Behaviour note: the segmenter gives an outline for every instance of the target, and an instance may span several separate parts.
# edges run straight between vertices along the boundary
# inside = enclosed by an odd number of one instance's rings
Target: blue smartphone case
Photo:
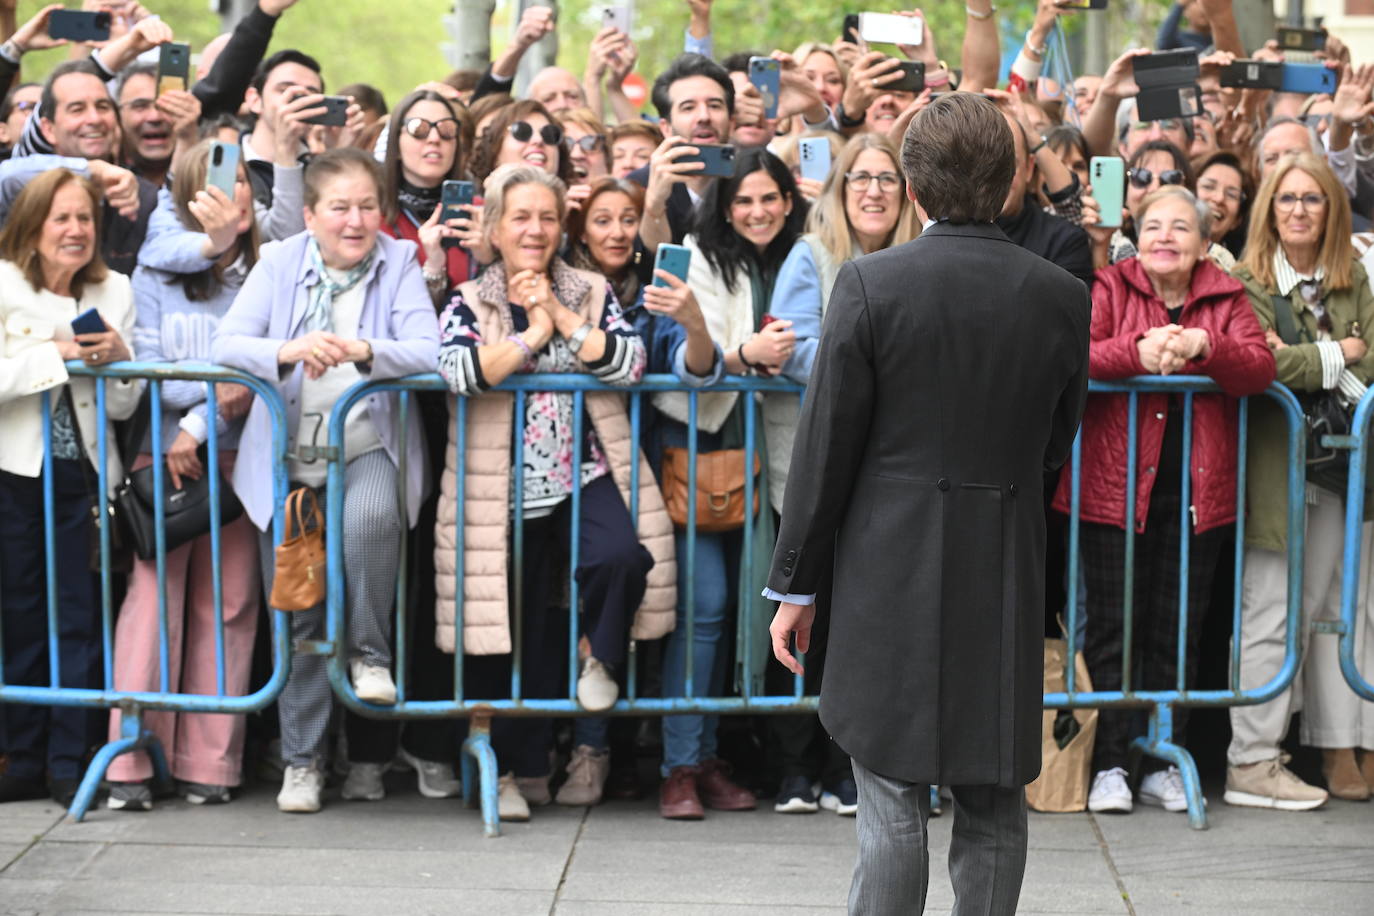
[[[206,179],[206,187],[218,187],[230,200],[234,199],[235,185],[237,181],[240,150],[239,145],[215,142],[210,151]]]
[[[680,245],[665,243],[659,245],[656,253],[654,267],[655,271],[663,270],[686,283],[690,263],[691,253],[687,247]],[[661,278],[655,275],[652,281],[652,286],[663,287],[669,287],[668,283]]]
[[[94,307],[79,313],[72,321],[71,325],[74,335],[97,333],[101,333],[107,330],[107,326]]]
[[[799,141],[799,160],[801,176],[807,179],[824,182],[829,174],[831,163],[830,143],[826,138],[820,137],[804,138]]]
[[[748,79],[759,91],[763,99],[765,109],[764,116],[770,119],[776,118],[778,111],[778,98],[780,90],[780,67],[779,62],[771,58],[754,56],[749,59]]]
[[[1309,94],[1333,94],[1337,87],[1337,73],[1323,64],[1313,63],[1284,63],[1282,71],[1282,79],[1279,91]]]

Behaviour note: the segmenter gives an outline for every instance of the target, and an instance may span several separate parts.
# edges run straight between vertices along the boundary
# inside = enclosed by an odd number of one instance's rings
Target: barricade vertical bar
[[[753,469],[755,457],[755,399],[752,391],[744,390],[738,394],[744,405],[745,430],[744,521],[743,532],[743,556],[739,575],[744,585],[743,593],[746,597],[737,612],[742,618],[743,637],[741,647],[743,675],[738,686],[746,701],[752,697],[752,628],[749,609],[753,602],[753,589],[755,581],[753,570],[753,549],[755,522],[755,478]]]
[[[43,466],[43,505],[46,572],[48,647],[50,686],[55,688],[61,684],[60,669],[57,580],[56,569],[54,491],[51,416],[52,408],[49,390],[44,390],[41,397],[42,431],[44,447]]]
[[[698,405],[697,390],[688,391],[689,408],[688,417],[688,495],[686,513],[687,559],[686,632],[684,678],[684,696],[690,698],[695,696],[694,671],[694,659],[696,543],[697,530],[696,521],[698,494],[697,464],[698,460]]]
[[[1123,643],[1122,692],[1130,693],[1132,689],[1133,630],[1135,563],[1135,535],[1137,507],[1138,427],[1138,393],[1133,390],[1128,395],[1128,452],[1127,457],[1124,555],[1125,559],[1123,609]]]
[[[1248,452],[1248,420],[1250,397],[1239,399],[1238,423],[1237,482],[1235,536],[1235,548],[1233,566],[1233,591],[1232,636],[1230,644],[1229,687],[1233,691],[1240,691],[1239,683],[1244,560],[1247,456]]]
[[[216,385],[206,382],[207,431],[207,471],[209,482],[212,593],[214,608],[214,642],[216,673],[216,695],[222,697],[226,695],[226,679],[224,641],[224,624],[220,495],[223,484],[219,469],[217,419],[218,415]]]
[[[400,460],[397,469],[397,487],[400,540],[395,595],[395,614],[396,624],[393,634],[393,644],[395,648],[395,670],[396,704],[402,704],[406,701],[408,673],[409,616],[406,598],[408,589],[408,557],[409,511],[407,498],[409,461]],[[404,444],[409,442],[410,407],[412,394],[407,390],[400,390],[399,395],[400,434],[399,441]]]
[[[576,573],[580,560],[579,534],[581,527],[581,507],[582,451],[584,443],[584,430],[583,415],[585,403],[585,392],[576,389],[573,393],[573,423],[571,515],[570,521],[568,578],[569,582],[568,655],[568,696],[575,699],[578,674],[578,639],[580,610],[579,591]]]
[[[1176,668],[1176,688],[1179,692],[1186,690],[1187,652],[1187,640],[1189,609],[1190,552],[1191,476],[1192,423],[1194,402],[1194,394],[1187,391],[1184,395],[1182,441],[1181,496],[1180,503],[1179,611]]]
[[[1338,644],[1338,658],[1342,673],[1351,689],[1365,701],[1374,701],[1374,687],[1368,679],[1373,673],[1360,671],[1354,655],[1358,616],[1365,612],[1360,600],[1359,584],[1360,562],[1362,556],[1364,491],[1368,458],[1368,436],[1370,425],[1370,406],[1374,401],[1374,396],[1367,391],[1354,413],[1351,431],[1356,441],[1350,457],[1346,499],[1346,513],[1342,581],[1341,628]]]
[[[1076,692],[1076,655],[1079,650],[1077,643],[1078,598],[1080,571],[1080,547],[1081,460],[1082,429],[1076,434],[1073,442],[1070,461],[1070,503],[1067,578],[1067,640],[1068,650],[1065,662],[1066,674],[1066,691],[1071,698]]]
[[[464,698],[464,610],[465,558],[466,440],[467,430],[466,415],[468,402],[466,397],[449,395],[454,406],[453,416],[455,449],[455,549],[454,646],[454,691],[456,700],[461,703]],[[518,464],[520,457],[518,453],[515,460]]]
[[[165,512],[164,507],[166,482],[162,436],[161,385],[158,380],[149,381],[152,459],[154,486],[154,513],[157,581],[158,631],[159,637],[158,658],[161,693],[170,692],[170,656],[166,572]]]
[[[514,600],[508,614],[513,635],[511,669],[511,698],[517,700],[521,699],[521,665],[523,638],[523,605],[524,531],[523,520],[524,510],[523,489],[524,479],[523,458],[524,454],[523,435],[526,413],[526,391],[518,390],[514,395],[512,434],[513,444],[512,462],[513,468],[513,552],[512,589]],[[574,464],[580,453],[574,451]],[[578,476],[575,470],[574,479]]]
[[[106,690],[114,690],[114,611],[109,557],[110,553],[108,524],[104,524],[112,519],[105,505],[106,487],[107,436],[101,434],[98,438],[99,486],[100,493],[99,500],[101,524],[101,567],[100,571],[103,666],[103,682]],[[96,382],[97,429],[107,429],[106,397],[107,393],[104,379],[97,377]]]
[[[630,412],[632,457],[631,465],[630,502],[629,508],[632,524],[637,532],[639,528],[639,489],[642,423],[642,393],[637,390],[630,390]],[[626,699],[632,703],[637,697],[637,662],[636,641],[630,638],[628,647],[626,673]]]

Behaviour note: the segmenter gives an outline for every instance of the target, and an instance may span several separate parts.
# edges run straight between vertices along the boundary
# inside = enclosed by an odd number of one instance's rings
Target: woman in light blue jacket
[[[215,335],[214,361],[243,369],[275,384],[286,406],[290,453],[298,456],[301,445],[324,445],[333,403],[360,379],[385,379],[432,371],[438,357],[438,328],[413,244],[380,235],[382,180],[377,162],[359,150],[345,147],[313,159],[305,174],[306,233],[267,246]],[[344,567],[350,672],[357,697],[384,706],[395,702],[390,643],[391,617],[401,537],[416,521],[429,476],[419,422],[412,422],[402,443],[396,393],[376,394],[364,398],[350,412],[345,425]],[[285,775],[277,806],[285,812],[317,812],[324,779],[321,765],[331,701],[324,656],[302,655],[293,659],[289,680],[279,700]],[[248,515],[262,532],[263,576],[269,593],[274,560],[269,526],[273,515],[271,420],[264,402],[252,407],[243,434],[232,481]],[[293,639],[324,639],[323,606],[291,615]],[[324,489],[326,463],[293,458],[288,470],[293,484]],[[407,467],[404,505],[398,505],[397,474],[402,461]]]

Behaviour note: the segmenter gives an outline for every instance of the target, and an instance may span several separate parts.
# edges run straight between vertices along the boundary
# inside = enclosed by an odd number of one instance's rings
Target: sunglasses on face
[[[1128,177],[1132,185],[1139,189],[1149,188],[1155,176],[1149,169],[1139,168],[1130,169]],[[1180,185],[1184,183],[1184,175],[1182,171],[1175,169],[1168,169],[1159,173],[1158,177],[1160,185]]]
[[[443,140],[452,140],[457,137],[459,129],[459,122],[453,118],[443,118],[438,121],[432,121],[419,117],[412,117],[405,120],[403,127],[406,133],[418,140],[423,140],[427,138],[432,130],[437,131],[438,137]]]
[[[605,142],[603,135],[590,134],[576,139],[569,139],[571,148],[579,148],[586,153],[590,153],[604,148]],[[548,141],[552,145],[555,141]]]
[[[518,142],[523,143],[530,141],[534,134],[534,128],[530,123],[523,121],[516,121],[511,124],[508,129],[510,136]],[[539,135],[543,143],[550,146],[558,146],[563,138],[563,132],[561,126],[554,124],[545,124],[539,130]]]

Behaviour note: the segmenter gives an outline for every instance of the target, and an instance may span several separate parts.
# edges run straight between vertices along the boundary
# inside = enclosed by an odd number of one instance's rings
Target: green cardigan
[[[1267,395],[1251,399],[1247,462],[1247,509],[1245,545],[1278,551],[1287,550],[1287,522],[1288,421],[1281,407]],[[1351,288],[1328,292],[1325,305],[1333,323],[1332,338],[1349,337],[1352,324],[1357,320],[1369,350],[1364,359],[1348,368],[1365,384],[1374,378],[1374,298],[1364,266],[1357,260],[1353,263]],[[1291,345],[1276,351],[1277,380],[1299,394],[1321,390],[1322,370],[1316,344]],[[1245,266],[1237,265],[1232,274],[1243,284],[1263,330],[1276,330],[1273,297],[1278,289],[1263,286]],[[1304,327],[1313,338],[1317,333],[1316,320],[1310,310],[1294,305],[1295,326]],[[1366,483],[1365,520],[1374,519],[1374,493]]]

